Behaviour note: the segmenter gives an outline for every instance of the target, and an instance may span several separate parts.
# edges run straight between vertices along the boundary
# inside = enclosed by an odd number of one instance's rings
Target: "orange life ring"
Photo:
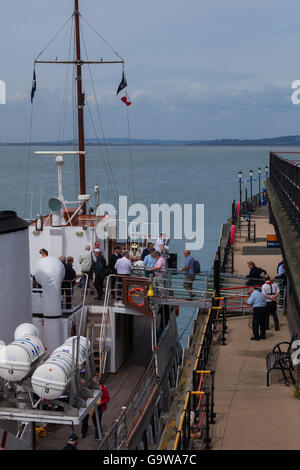
[[[241,206],[240,202],[241,201],[237,202],[237,216],[241,215],[240,214],[240,206]]]
[[[231,226],[230,235],[230,244],[233,245],[235,240],[235,225],[233,225]]]
[[[139,287],[134,287],[136,288],[132,288],[128,293],[128,299],[129,301],[137,306],[142,307],[144,306],[144,300],[143,302],[139,304],[133,301],[132,296],[135,292],[141,292],[144,296],[145,294],[145,290],[143,288]]]

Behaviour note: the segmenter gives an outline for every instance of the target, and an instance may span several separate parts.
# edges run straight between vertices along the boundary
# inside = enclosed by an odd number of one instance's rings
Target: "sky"
[[[83,56],[88,49],[88,58],[118,59],[106,42],[125,60],[125,69],[128,86],[125,91],[132,104],[128,109],[120,100],[124,93],[116,96],[116,91],[122,75],[122,68],[119,64],[91,66],[93,81],[86,65],[83,71],[85,92],[88,105],[85,109],[87,137],[94,137],[99,129],[102,137],[110,138],[162,139],[193,140],[232,138],[258,138],[300,134],[300,106],[292,103],[292,82],[300,79],[300,63],[298,51],[300,40],[300,3],[296,0],[210,0],[205,2],[201,0],[153,0],[149,2],[138,0],[80,0],[80,9],[82,16]],[[6,83],[6,104],[0,104],[0,142],[40,141],[72,137],[73,128],[72,107],[72,71],[61,65],[36,65],[37,89],[32,108],[30,98],[34,59],[73,13],[74,0],[9,0],[0,0],[0,80]],[[40,57],[44,59],[66,58],[70,52],[71,23],[69,23]],[[105,43],[93,32],[89,24],[105,39]],[[98,114],[96,102],[100,109]]]

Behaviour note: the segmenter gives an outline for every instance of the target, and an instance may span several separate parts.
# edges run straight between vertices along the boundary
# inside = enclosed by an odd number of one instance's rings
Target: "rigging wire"
[[[56,38],[65,27],[72,19],[74,15],[72,14],[71,16],[58,31],[53,37],[46,45],[38,55],[35,59],[36,62],[39,58],[45,51],[49,46]]]
[[[104,142],[104,146],[105,152],[103,153],[101,152],[106,171],[108,177],[110,182],[110,185],[117,203],[118,199],[118,194],[115,188],[117,186],[115,182],[114,177],[113,171],[111,166],[110,155],[108,149],[108,144],[105,136],[104,131],[102,120],[99,109],[99,105],[97,97],[93,78],[92,76],[90,64],[87,64],[89,72],[91,84],[96,105],[96,109],[103,140]],[[95,135],[97,139],[99,147],[99,150],[101,150],[98,135],[92,118],[92,114],[89,106],[87,101],[87,104],[90,115],[91,120],[94,128]],[[86,56],[87,60],[88,58],[85,38],[82,30],[82,38]],[[107,158],[107,162],[105,162],[104,153],[105,153]]]
[[[86,23],[95,33],[97,35],[101,38],[101,39],[108,47],[110,49],[114,52],[117,57],[119,57],[124,63],[124,60],[112,46],[107,42],[93,26],[81,15],[80,15],[81,17]]]
[[[129,144],[129,153],[130,169],[131,179],[133,198],[133,202],[134,204],[136,200],[135,187],[134,178],[133,161],[132,154],[131,135],[130,128],[129,115],[128,108],[126,105],[127,119],[128,134]]]
[[[29,134],[29,144],[27,157],[26,174],[26,181],[25,198],[24,215],[26,219],[27,204],[28,198],[29,182],[30,162],[30,157],[32,149],[32,135],[33,115],[33,102],[31,105],[30,115]]]
[[[99,106],[97,99],[96,94],[94,83],[91,72],[90,64],[87,64],[88,66],[94,97],[95,99],[97,112],[103,139],[108,160],[108,165],[111,172],[111,178],[115,186],[115,182],[110,162],[110,158],[108,150],[108,144],[106,139],[104,135],[102,120],[100,115]],[[126,106],[127,123],[129,146],[129,160],[131,180],[132,193],[133,203],[134,203],[136,199],[134,178],[133,167],[132,148],[131,141],[131,137],[129,115],[128,109]],[[123,73],[124,71],[124,60],[105,40],[83,17],[85,21],[92,29],[105,43],[123,62]],[[81,28],[83,42],[86,55],[88,60],[86,42],[84,34]]]

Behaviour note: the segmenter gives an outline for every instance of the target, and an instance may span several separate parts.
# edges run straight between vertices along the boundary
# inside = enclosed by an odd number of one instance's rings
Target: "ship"
[[[171,390],[176,386],[182,358],[182,350],[178,337],[177,324],[178,306],[165,301],[159,290],[146,275],[138,261],[150,240],[155,242],[153,233],[139,239],[129,232],[127,241],[117,239],[118,214],[113,216],[100,212],[100,191],[98,185],[94,188],[96,203],[92,204],[92,197],[86,192],[85,163],[86,152],[84,112],[86,104],[83,88],[83,67],[117,63],[122,69],[121,90],[125,88],[124,61],[119,55],[116,60],[82,60],[81,17],[78,0],[74,0],[74,9],[71,19],[76,54],[74,58],[45,60],[39,56],[35,59],[31,100],[36,99],[36,66],[45,63],[54,65],[66,64],[74,68],[73,85],[76,91],[75,105],[78,148],[71,150],[62,149],[36,152],[36,158],[51,158],[56,165],[58,177],[58,195],[49,195],[49,214],[41,214],[29,221],[22,219],[14,211],[2,211],[0,215],[0,243],[3,256],[2,270],[5,274],[0,294],[1,300],[0,399],[0,447],[8,449],[60,449],[70,434],[75,432],[80,436],[82,423],[101,399],[100,381],[108,387],[110,398],[101,427],[97,419],[98,438],[96,443],[91,422],[87,437],[81,440],[81,448],[87,450],[144,450],[157,448],[163,429],[163,418],[170,408]],[[77,274],[81,272],[79,258],[85,246],[94,247],[99,240],[103,257],[108,261],[116,246],[128,251],[134,262],[132,276],[118,276],[113,272],[106,272],[103,299],[95,298],[86,275],[81,275],[81,289],[78,281],[80,276],[65,281],[66,270],[63,258],[71,253],[74,259],[73,268]],[[80,192],[76,201],[65,201],[62,173],[65,160],[71,156],[79,160]],[[170,271],[176,267],[176,254],[167,254]],[[127,107],[129,102],[126,94],[122,99]],[[99,238],[104,232],[107,237]]]

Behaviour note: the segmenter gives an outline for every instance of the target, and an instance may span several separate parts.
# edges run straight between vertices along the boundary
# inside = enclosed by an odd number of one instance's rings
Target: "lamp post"
[[[250,181],[250,199],[252,205],[253,200],[252,185],[253,171],[251,170],[249,171]]]
[[[266,175],[266,179],[268,179],[268,175],[269,169],[268,165],[266,165],[265,170]]]
[[[239,185],[240,199],[240,204],[242,204],[242,186],[241,188],[242,178],[243,174],[241,170],[240,170],[238,174],[239,181]]]
[[[262,171],[260,167],[258,168],[259,182],[259,206],[261,206],[261,175]]]

